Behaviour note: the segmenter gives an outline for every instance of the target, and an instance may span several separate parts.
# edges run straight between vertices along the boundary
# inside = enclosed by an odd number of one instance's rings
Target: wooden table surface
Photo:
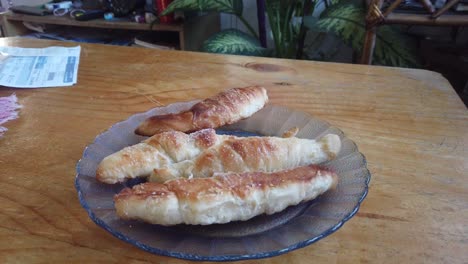
[[[75,263],[115,262],[128,263],[183,263],[183,260],[153,255],[119,240],[93,223],[79,203],[74,185],[75,167],[85,148],[99,134],[115,123],[153,107],[210,96],[226,88],[260,84],[267,88],[271,103],[303,111],[342,129],[347,136],[355,141],[367,159],[372,176],[368,195],[358,213],[337,232],[307,247],[273,258],[239,262],[247,263],[465,263],[468,259],[468,111],[450,85],[439,73],[421,70],[233,56],[214,55],[174,51],[159,51],[147,49],[81,44],[82,48],[77,86],[63,88],[29,89],[0,88],[0,97],[16,93],[22,106],[18,119],[5,124],[8,130],[0,141],[0,263],[16,262]],[[0,45],[39,47],[76,44],[34,40],[0,39]]]

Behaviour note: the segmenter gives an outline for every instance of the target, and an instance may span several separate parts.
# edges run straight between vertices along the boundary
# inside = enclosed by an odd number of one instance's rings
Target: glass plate
[[[279,136],[292,127],[300,128],[297,137],[314,139],[329,133],[338,134],[342,141],[342,149],[336,159],[323,165],[334,170],[340,176],[337,188],[320,196],[315,200],[290,207],[278,214],[258,216],[248,221],[206,226],[197,226],[181,225],[169,227],[148,224],[136,221],[124,221],[118,218],[114,210],[113,196],[125,187],[131,186],[142,181],[132,180],[124,184],[106,185],[95,180],[95,172],[98,165],[104,157],[125,147],[139,142],[145,138],[134,134],[134,130],[140,122],[152,115],[178,112],[190,108],[196,101],[191,102],[177,103],[166,107],[156,108],[144,113],[137,114],[122,122],[116,124],[105,132],[96,137],[95,141],[86,148],[81,159],[77,165],[77,174],[75,184],[81,204],[94,222],[118,238],[152,253],[162,255],[191,260],[226,261],[272,257],[312,244],[336,231],[358,211],[360,204],[367,195],[370,177],[365,158],[358,150],[357,146],[338,129],[330,127],[328,123],[316,119],[304,113],[277,106],[269,105],[249,118],[232,125],[224,127],[216,132],[241,136],[252,135],[266,135]]]

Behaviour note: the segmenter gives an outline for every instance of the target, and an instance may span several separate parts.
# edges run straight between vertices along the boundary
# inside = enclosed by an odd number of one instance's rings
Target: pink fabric
[[[18,118],[18,114],[16,110],[21,107],[17,102],[17,98],[15,94],[5,97],[0,97],[0,125],[10,120],[12,120]],[[8,130],[8,129],[2,126],[0,126],[0,137],[2,136],[4,132]]]

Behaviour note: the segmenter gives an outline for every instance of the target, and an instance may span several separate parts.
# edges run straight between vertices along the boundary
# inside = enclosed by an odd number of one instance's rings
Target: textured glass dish
[[[85,149],[83,156],[77,165],[76,187],[80,202],[94,222],[118,238],[152,253],[162,255],[191,260],[226,261],[272,257],[312,244],[336,231],[358,211],[360,204],[367,194],[370,174],[366,167],[366,161],[353,142],[338,129],[331,127],[325,122],[313,118],[306,114],[280,107],[269,105],[248,119],[220,129],[217,133],[232,134],[239,136],[254,135],[267,135],[278,136],[294,126],[300,129],[297,137],[314,139],[329,133],[338,134],[342,141],[342,149],[336,159],[323,165],[334,170],[340,176],[337,188],[324,194],[312,201],[287,208],[282,212],[272,215],[262,215],[247,221],[219,225],[201,226],[180,225],[171,227],[166,227],[134,221],[123,221],[117,217],[113,204],[113,196],[122,189],[141,182],[133,180],[123,184],[108,185],[97,182],[95,176],[96,167],[104,157],[125,147],[139,142],[145,138],[134,134],[134,130],[140,122],[152,115],[178,112],[192,106],[196,101],[174,104],[166,107],[153,109],[145,113],[137,114],[122,122],[116,124],[96,138],[94,142]]]

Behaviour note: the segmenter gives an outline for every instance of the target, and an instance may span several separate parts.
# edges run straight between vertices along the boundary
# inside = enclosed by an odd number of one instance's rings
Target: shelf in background
[[[149,24],[145,24],[128,21],[112,20],[97,19],[88,21],[77,21],[73,19],[68,16],[37,16],[20,14],[16,14],[11,12],[3,13],[4,18],[8,20],[15,21],[60,25],[70,26],[87,27],[95,28],[118,29],[157,31],[166,31],[183,32],[183,23],[175,24],[155,24],[151,29]]]
[[[117,31],[144,31],[161,37],[170,35],[170,39],[166,39],[162,42],[172,41],[174,35],[177,40],[175,47],[181,50],[187,50],[196,51],[200,49],[204,41],[212,35],[220,30],[220,25],[219,14],[214,13],[187,18],[183,22],[172,24],[155,24],[151,29],[149,24],[145,24],[122,20],[109,20],[99,19],[87,21],[77,21],[68,16],[59,17],[55,16],[38,16],[19,14],[9,11],[0,13],[0,20],[3,36],[9,37],[22,36],[31,33],[24,25],[23,22],[51,25],[57,25],[53,29],[70,27],[96,29],[109,29]],[[75,30],[71,29],[68,31],[72,32]]]

